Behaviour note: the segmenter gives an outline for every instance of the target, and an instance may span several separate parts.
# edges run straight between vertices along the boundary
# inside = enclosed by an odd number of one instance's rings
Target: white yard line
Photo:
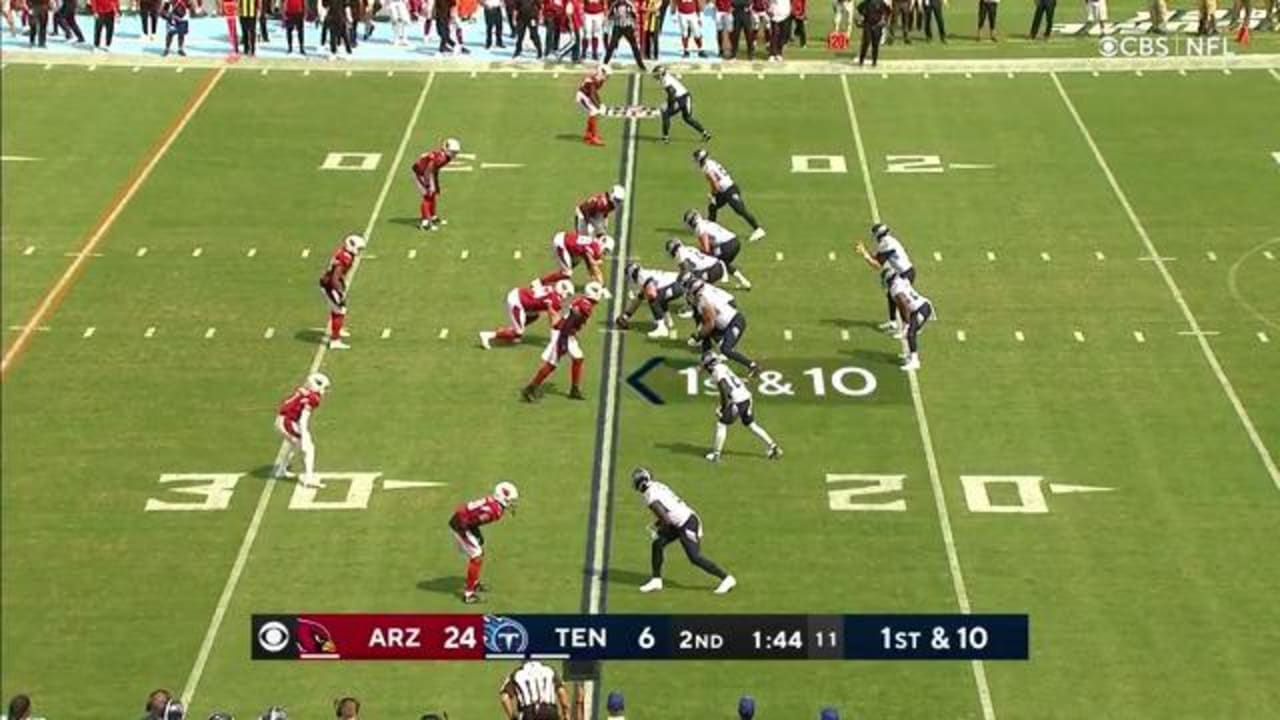
[[[253,516],[243,538],[182,693],[182,701],[189,706],[197,691],[206,665],[237,586],[246,565],[267,509],[272,492],[277,482],[275,478],[269,478],[263,485]],[[370,240],[374,228],[421,113],[424,103],[435,77],[433,73],[428,75],[406,126],[396,153],[390,165],[364,231],[365,238]],[[328,347],[322,343],[317,349],[307,373],[317,372],[322,364]],[[349,294],[360,264],[358,257],[347,275],[347,290]],[[278,465],[288,448],[287,443],[282,442],[273,466]]]
[[[1280,491],[1280,470],[1253,423],[1195,316],[1191,310],[1174,278],[1120,185],[1083,119],[1055,72],[1050,76],[1062,100],[1103,173],[1115,196],[1123,208],[1134,230],[1141,240],[1200,347],[1206,361],[1212,370],[1276,488]]]
[[[609,520],[608,510],[614,471],[613,428],[616,421],[618,380],[621,369],[621,341],[618,337],[610,346],[610,351],[605,360],[604,430],[601,434],[600,461],[600,479],[593,502],[595,510],[594,533],[590,539],[593,548],[588,589],[588,614],[603,613],[603,579],[606,561],[606,542]],[[637,121],[631,118],[626,121],[627,140],[623,160],[623,185],[628,201],[622,204],[619,217],[619,230],[617,240],[617,258],[629,257],[629,230],[633,203],[638,134]],[[583,700],[588,712],[594,717],[595,681],[588,681],[583,684]],[[624,273],[615,272],[611,278],[613,286],[612,292],[616,298],[624,298],[626,290]],[[637,78],[631,82],[629,104],[640,104],[641,81]]]
[[[1269,73],[1278,81],[1280,81],[1280,71],[1278,71],[1274,68],[1270,68]]]
[[[940,530],[945,548],[954,591],[961,613],[968,614],[972,612],[952,527],[917,373],[909,371],[908,377],[913,404],[931,483]],[[881,222],[881,216],[872,181],[867,155],[847,77],[842,77],[841,82],[852,133],[854,138],[870,211],[873,222]],[[996,715],[982,661],[976,660],[970,662],[984,720],[994,720]]]

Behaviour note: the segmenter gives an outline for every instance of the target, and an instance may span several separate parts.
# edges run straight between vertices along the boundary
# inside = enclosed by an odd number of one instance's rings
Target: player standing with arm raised
[[[610,75],[611,70],[608,65],[599,65],[580,82],[575,95],[575,102],[587,115],[586,127],[583,138],[584,143],[595,146],[603,146],[605,142],[599,137],[598,126],[598,116],[604,111],[600,96],[600,91]]]
[[[743,381],[712,351],[702,355],[701,365],[715,383],[720,395],[720,404],[717,413],[717,422],[712,449],[705,456],[709,462],[719,462],[729,427],[738,420],[765,443],[769,460],[782,457],[782,449],[762,426],[755,421],[753,396]]]
[[[500,700],[508,720],[572,720],[566,687],[554,669],[535,660],[527,660],[505,678],[499,694]]]
[[[273,477],[283,478],[293,477],[289,469],[294,453],[299,450],[303,453],[304,470],[299,482],[305,487],[318,488],[322,486],[314,477],[315,447],[310,431],[310,414],[319,407],[323,396],[331,386],[330,378],[320,373],[312,373],[279,407],[276,420],[276,428],[288,445],[288,450],[278,466],[273,469]]]
[[[440,148],[423,153],[413,164],[411,170],[415,184],[422,196],[420,207],[420,229],[433,231],[448,223],[437,214],[437,200],[440,193],[439,172],[457,156],[461,149],[460,142],[454,138],[447,138]]]
[[[726,594],[738,584],[735,578],[701,553],[701,542],[703,535],[702,523],[696,512],[666,485],[655,480],[651,472],[644,467],[637,467],[631,474],[634,489],[642,494],[644,503],[655,516],[656,521],[651,528],[651,562],[652,578],[640,587],[642,594],[663,590],[662,570],[665,548],[677,539],[681,544],[690,562],[707,573],[721,579],[714,592],[718,594]]]
[[[480,582],[483,559],[484,538],[480,528],[485,525],[498,522],[508,509],[514,514],[519,493],[513,482],[501,481],[495,487],[493,493],[459,506],[455,509],[448,522],[448,526],[459,549],[468,559],[463,601],[468,604],[479,602],[479,592],[484,589]]]
[[[728,204],[753,230],[748,241],[755,242],[765,237],[766,233],[754,216],[746,207],[737,184],[722,164],[710,158],[706,150],[699,148],[693,152],[693,158],[709,184],[711,193],[708,208],[708,219],[716,221],[718,209]]]
[[[879,272],[887,267],[895,274],[915,283],[916,277],[916,270],[901,242],[893,235],[889,227],[882,223],[875,223],[871,229],[871,235],[876,245],[875,252],[871,254],[861,242],[857,243],[855,248],[864,261],[873,269]],[[897,303],[887,291],[886,284],[886,296],[888,308],[888,321],[880,325],[879,329],[892,332],[899,329],[897,321]]]
[[[655,66],[653,76],[658,79],[662,86],[666,95],[666,106],[661,113],[662,125],[662,142],[669,143],[669,137],[671,118],[678,112],[685,124],[701,134],[703,142],[711,140],[711,134],[692,114],[692,97],[687,87],[664,66]],[[706,57],[701,48],[701,39],[699,34],[698,39],[699,57]],[[683,27],[684,19],[682,14],[681,21]],[[679,0],[676,7],[681,8]]]
[[[526,402],[533,402],[542,396],[541,386],[556,368],[560,358],[568,354],[571,359],[571,387],[568,398],[579,400],[585,399],[580,387],[584,363],[584,357],[576,336],[588,321],[593,310],[605,293],[600,283],[592,282],[585,286],[583,294],[572,301],[568,313],[554,329],[549,342],[541,357],[542,363],[532,380],[521,390],[521,397]]]
[[[348,234],[335,251],[325,272],[320,279],[319,283],[330,309],[330,314],[327,335],[327,347],[332,350],[343,350],[351,347],[341,339],[350,335],[344,328],[346,311],[346,277],[353,267],[357,257],[367,245],[365,238],[357,234]]]

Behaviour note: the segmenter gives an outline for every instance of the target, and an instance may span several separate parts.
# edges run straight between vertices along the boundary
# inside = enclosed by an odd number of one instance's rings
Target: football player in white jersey
[[[702,357],[701,366],[711,377],[715,383],[720,395],[720,404],[717,414],[717,421],[712,449],[705,456],[708,461],[719,462],[729,427],[738,420],[765,443],[768,459],[776,459],[782,456],[782,449],[762,426],[755,421],[753,397],[746,385],[714,352],[705,352]]]
[[[934,309],[929,299],[918,293],[909,279],[888,271],[887,276],[888,294],[895,302],[901,315],[906,320],[905,335],[908,346],[908,352],[901,368],[905,371],[914,371],[920,367],[918,352],[918,336],[924,326],[934,314]]]
[[[639,588],[644,593],[663,590],[662,570],[665,548],[677,539],[681,544],[690,562],[707,573],[721,579],[714,592],[718,594],[725,594],[734,588],[737,583],[735,578],[701,553],[701,542],[703,535],[703,527],[698,514],[666,485],[655,480],[651,472],[644,467],[636,467],[631,474],[634,489],[642,494],[644,502],[657,519],[649,530],[653,539],[651,547],[651,563],[652,577]]]
[[[764,229],[745,205],[738,187],[724,166],[710,158],[706,150],[700,148],[693,153],[693,158],[709,183],[711,193],[708,208],[708,218],[712,221],[716,220],[718,210],[727,204],[745,221],[749,224],[753,231],[749,237],[750,242],[754,242],[764,238],[766,234]]]
[[[888,267],[893,273],[914,283],[916,279],[915,268],[902,244],[892,233],[889,227],[882,223],[876,223],[871,228],[871,235],[876,245],[874,253],[868,251],[861,241],[854,247],[867,264],[878,272]],[[891,333],[900,330],[897,320],[897,303],[886,291],[888,314],[888,320],[878,327]]]
[[[752,284],[734,263],[741,249],[741,246],[736,234],[714,221],[703,218],[696,210],[690,209],[683,214],[683,221],[696,237],[702,251],[723,261],[726,268],[738,282],[741,289],[751,290]]]
[[[690,346],[700,346],[703,352],[711,351],[717,342],[721,353],[748,368],[748,376],[757,376],[761,370],[760,365],[736,349],[746,330],[746,317],[736,306],[736,301],[731,294],[698,278],[694,278],[688,283],[687,298],[695,312],[695,321],[701,323],[689,341]]]
[[[653,74],[660,82],[666,95],[666,105],[661,114],[662,124],[662,142],[669,143],[670,126],[672,117],[679,113],[684,123],[701,134],[703,142],[711,140],[711,133],[693,116],[692,103],[692,97],[686,86],[673,74],[665,67],[660,65],[654,68]],[[699,50],[700,57],[706,56]]]
[[[615,321],[615,326],[625,330],[628,326],[631,318],[642,302],[648,302],[657,326],[646,335],[651,338],[662,339],[677,337],[674,322],[669,313],[670,303],[684,297],[685,289],[681,276],[675,272],[643,268],[638,263],[632,262],[625,267],[625,276],[632,289],[632,294],[623,311]]]
[[[670,238],[665,246],[665,250],[675,260],[680,271],[704,280],[709,283],[716,284],[725,278],[728,273],[726,264],[721,260],[706,253],[697,248],[685,245],[678,238]]]

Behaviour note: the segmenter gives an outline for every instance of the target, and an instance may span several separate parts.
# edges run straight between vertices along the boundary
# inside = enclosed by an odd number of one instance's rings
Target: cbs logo
[[[256,639],[260,648],[269,653],[277,653],[288,647],[292,639],[290,630],[285,624],[279,621],[269,621],[260,626],[256,635]]]

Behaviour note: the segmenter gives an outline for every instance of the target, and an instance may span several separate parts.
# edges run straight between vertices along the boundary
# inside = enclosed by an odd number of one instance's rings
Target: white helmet
[[[605,253],[612,253],[616,246],[615,239],[608,235],[603,235],[598,239],[602,249]]]
[[[323,394],[327,392],[331,385],[330,379],[322,373],[316,372],[307,376],[305,383],[306,387],[311,390],[318,393]]]
[[[451,154],[456,154],[460,152],[461,148],[460,140],[451,137],[444,140],[444,147],[445,151]]]
[[[517,488],[511,481],[501,481],[494,487],[493,497],[505,508],[515,504],[519,497],[519,493]]]
[[[353,254],[359,254],[367,245],[367,240],[361,235],[353,233],[347,235],[342,242],[345,249]]]
[[[601,283],[593,281],[586,284],[583,291],[586,298],[593,302],[599,302],[602,298],[604,293],[604,289]]]
[[[625,189],[620,185],[615,185],[610,189],[609,196],[616,202],[620,202],[624,200],[626,195]]]
[[[556,295],[563,299],[567,299],[575,293],[575,288],[573,282],[567,279],[561,279],[554,284],[553,288]]]

